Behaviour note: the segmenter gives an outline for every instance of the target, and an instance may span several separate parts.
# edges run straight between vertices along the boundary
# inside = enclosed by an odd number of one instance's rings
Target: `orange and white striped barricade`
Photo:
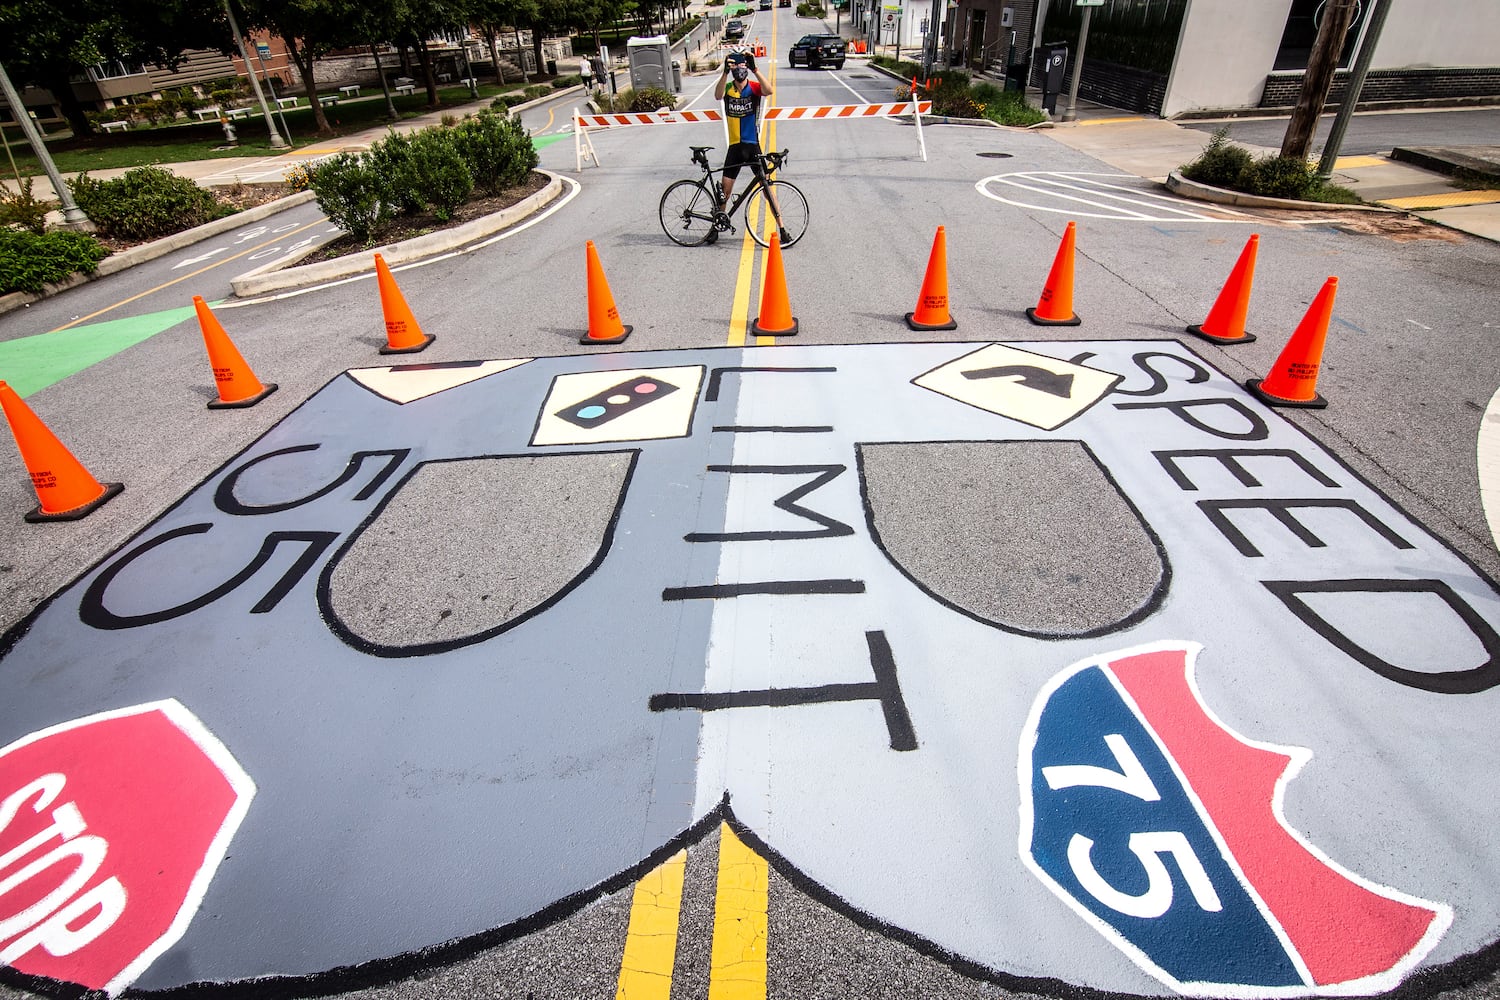
[[[888,117],[913,116],[916,124],[921,159],[925,162],[927,158],[921,124],[921,114],[931,114],[932,101],[906,101],[890,103],[857,105],[779,107],[770,108],[764,113],[765,120],[782,120],[789,121],[835,119],[854,119]]]
[[[690,111],[677,111],[602,113],[583,114],[574,108],[574,124],[576,169],[581,171],[585,157],[592,159],[596,167],[601,165],[588,134],[589,129],[658,124],[693,124],[724,121],[722,112],[716,109],[709,109]]]
[[[574,108],[574,123],[576,169],[581,172],[585,158],[592,159],[596,166],[601,165],[588,134],[589,130],[594,129],[664,124],[695,124],[725,121],[722,112],[717,109],[674,111],[605,113],[583,114]],[[932,103],[928,101],[905,101],[879,104],[783,107],[771,107],[763,111],[763,121],[798,121],[888,118],[913,115],[916,121],[921,157],[926,160],[925,142],[921,130],[921,115],[931,113]]]

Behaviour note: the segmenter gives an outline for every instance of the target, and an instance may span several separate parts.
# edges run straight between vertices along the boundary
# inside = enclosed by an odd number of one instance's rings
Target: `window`
[[[1274,70],[1305,70],[1328,0],[1293,0],[1274,65]],[[1338,65],[1343,68],[1350,64],[1370,5],[1369,0],[1356,0],[1355,15],[1345,39]]]

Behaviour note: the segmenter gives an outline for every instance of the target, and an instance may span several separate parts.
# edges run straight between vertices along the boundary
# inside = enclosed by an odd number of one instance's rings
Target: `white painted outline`
[[[159,712],[163,715],[197,746],[224,777],[235,794],[235,799],[210,843],[173,920],[166,930],[119,973],[104,986],[103,991],[112,998],[123,991],[162,954],[181,939],[199,909],[214,876],[257,791],[255,783],[220,740],[194,715],[177,700],[171,698],[135,706],[106,711],[55,725],[29,734],[0,749],[0,760],[15,751],[53,736],[99,722]]]
[[[1500,388],[1491,399],[1481,420],[1476,445],[1477,466],[1482,508],[1496,546],[1500,549]]]
[[[1188,996],[1226,998],[1230,1000],[1312,996],[1366,996],[1392,991],[1406,975],[1434,947],[1453,921],[1452,907],[1373,882],[1336,863],[1287,822],[1284,812],[1285,789],[1314,754],[1306,748],[1284,746],[1246,738],[1217,716],[1203,698],[1196,679],[1197,656],[1203,647],[1198,642],[1169,640],[1103,653],[1076,663],[1054,675],[1038,692],[1023,727],[1017,761],[1017,778],[1020,791],[1018,849],[1023,864],[1057,896],[1145,972],[1177,992]],[[1269,987],[1238,984],[1178,981],[1065,889],[1038,865],[1029,850],[1035,822],[1031,785],[1033,756],[1040,716],[1054,693],[1073,676],[1098,666],[1163,754],[1224,858],[1272,929],[1307,985],[1300,987]],[[1322,864],[1367,891],[1435,914],[1426,932],[1405,956],[1384,972],[1340,983],[1315,986],[1304,962],[1279,923],[1248,880],[1174,758],[1109,666],[1120,659],[1161,652],[1182,652],[1186,660],[1185,678],[1191,693],[1207,720],[1247,748],[1289,758],[1289,763],[1275,782],[1271,804],[1272,816],[1285,832]]]
[[[983,196],[1002,203],[1032,210],[1108,220],[1150,222],[1260,224],[1265,220],[1227,208],[1214,208],[1211,216],[1182,206],[1181,199],[1125,186],[1088,181],[1094,177],[1139,179],[1129,174],[1074,171],[1020,171],[986,177],[974,183],[976,190]],[[1087,212],[1014,200],[988,190],[990,184],[1004,185],[1101,209],[1113,209],[1108,214]],[[1136,197],[1103,201],[1059,193],[1056,187],[1088,193],[1104,188],[1127,192]],[[1116,201],[1180,213],[1175,215],[1157,216],[1115,206]],[[1077,180],[1082,184],[1066,184],[1065,180]]]
[[[523,222],[475,244],[432,257],[392,267],[392,272],[397,273],[441,262],[480,250],[518,234],[543,221],[562,208],[581,192],[581,186],[576,180],[559,174],[558,178],[571,189],[542,211]],[[213,305],[215,310],[248,306],[281,300],[350,283],[375,278],[373,270],[336,280],[251,299],[227,301]]]

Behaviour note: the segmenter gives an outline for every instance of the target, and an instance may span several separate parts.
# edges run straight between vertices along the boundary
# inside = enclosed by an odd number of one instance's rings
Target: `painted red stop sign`
[[[186,931],[256,789],[227,750],[190,712],[173,699],[89,716],[33,733],[0,750],[0,962],[25,973],[72,982],[114,994],[123,989]]]

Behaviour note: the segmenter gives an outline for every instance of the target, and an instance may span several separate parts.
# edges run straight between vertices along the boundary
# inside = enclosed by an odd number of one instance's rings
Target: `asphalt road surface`
[[[190,296],[224,297],[228,277],[327,225],[306,208],[0,318],[0,371],[94,475],[125,490],[79,522],[24,524],[37,497],[15,452],[0,453],[1,572],[0,680],[0,996],[99,989],[172,997],[850,997],[1490,995],[1500,932],[1499,757],[1492,735],[1500,681],[1500,562],[1481,501],[1474,453],[1499,372],[1497,247],[1434,227],[1340,215],[1236,214],[1182,202],[1036,133],[877,120],[777,122],[768,137],[813,208],[808,235],[780,258],[796,336],[756,337],[749,324],[775,308],[775,270],[742,230],[698,249],[671,244],[656,221],[661,190],[693,172],[687,146],[723,143],[714,125],[647,126],[593,133],[598,162],[577,171],[563,107],[535,111],[544,167],[572,180],[549,215],[481,248],[395,274],[431,347],[391,357],[372,278],[217,307],[246,364],[279,389],[253,408],[219,410]],[[778,106],[893,101],[895,82],[853,63],[842,72],[774,69]],[[1260,241],[1245,345],[1219,346],[1183,333],[1204,319],[1252,232]],[[584,243],[593,241],[628,340],[615,347],[579,343],[590,327]],[[1271,409],[1244,390],[1246,378],[1291,385],[1313,364],[1326,409]],[[926,278],[941,225],[951,329],[910,330],[903,314],[938,307],[944,282]],[[781,54],[809,22],[757,12],[748,37]],[[1329,277],[1339,278],[1320,358],[1309,308]],[[1071,305],[1055,258],[1069,220],[1078,222]],[[711,76],[687,77],[684,105],[711,107]],[[1025,308],[1077,313],[1079,325],[1033,325]]]

